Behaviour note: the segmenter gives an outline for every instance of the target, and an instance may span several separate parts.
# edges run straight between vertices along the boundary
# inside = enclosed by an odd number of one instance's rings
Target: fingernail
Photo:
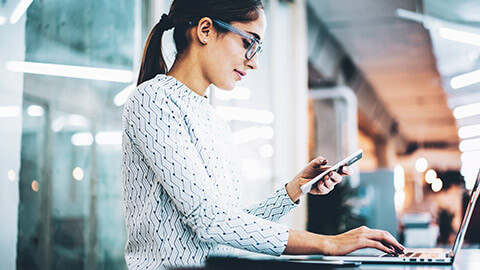
[[[347,171],[349,170],[345,167],[343,167],[342,171],[345,173],[349,172]]]

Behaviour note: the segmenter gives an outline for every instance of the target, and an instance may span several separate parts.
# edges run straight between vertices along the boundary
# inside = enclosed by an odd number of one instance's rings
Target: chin
[[[230,91],[234,89],[236,85],[235,83],[224,83],[220,84],[214,84],[216,87],[222,90]]]

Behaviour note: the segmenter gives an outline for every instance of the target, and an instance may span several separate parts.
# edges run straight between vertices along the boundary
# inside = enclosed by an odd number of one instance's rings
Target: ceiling
[[[439,14],[446,13],[449,9],[443,3],[441,7],[434,8],[437,1],[423,1],[406,0],[402,1],[394,0],[364,0],[360,1],[348,0],[307,0],[309,6],[347,53],[362,72],[390,114],[397,121],[399,131],[406,140],[420,145],[424,144],[441,145],[448,147],[457,147],[459,143],[457,122],[449,105],[449,94],[444,88],[445,80],[439,72],[437,66],[440,56],[435,54],[430,31],[425,28],[424,24],[403,18],[397,15],[397,10],[401,9],[422,14],[425,12],[425,4],[429,4],[429,10]],[[464,17],[479,19],[475,12]],[[451,13],[447,19],[453,20]]]

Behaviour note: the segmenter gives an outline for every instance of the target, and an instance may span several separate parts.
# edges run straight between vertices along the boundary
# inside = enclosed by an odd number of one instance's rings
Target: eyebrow
[[[252,35],[257,39],[260,41],[261,41],[261,39],[259,35],[253,32],[248,31],[246,32]]]

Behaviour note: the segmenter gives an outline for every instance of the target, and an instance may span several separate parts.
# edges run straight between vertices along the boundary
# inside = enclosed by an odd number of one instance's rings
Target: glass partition
[[[11,59],[10,68],[24,73],[23,116],[20,180],[20,198],[18,224],[17,269],[125,269],[124,248],[126,237],[123,215],[123,207],[121,165],[121,124],[122,106],[117,95],[133,83],[141,32],[136,30],[141,19],[141,1],[122,0],[118,1],[61,1],[48,0],[33,2],[26,13],[25,60]]]

